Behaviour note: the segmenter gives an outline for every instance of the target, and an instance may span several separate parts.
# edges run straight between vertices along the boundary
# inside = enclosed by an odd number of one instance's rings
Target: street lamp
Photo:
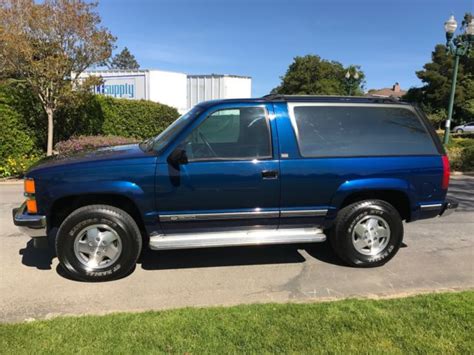
[[[454,56],[454,64],[451,89],[448,110],[448,117],[446,122],[444,140],[444,144],[448,144],[452,117],[456,85],[459,62],[460,57],[468,54],[470,49],[474,42],[474,19],[471,19],[470,23],[466,25],[465,33],[454,37],[455,32],[458,24],[453,15],[445,22],[444,27],[446,34],[446,45],[448,52]]]
[[[350,72],[350,69],[346,71],[345,77],[349,91],[349,96],[352,96],[352,88],[354,84],[358,82],[359,78],[359,74],[355,69],[353,73]]]

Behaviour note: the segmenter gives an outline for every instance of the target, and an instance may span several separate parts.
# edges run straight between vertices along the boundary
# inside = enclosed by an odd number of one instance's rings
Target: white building
[[[139,100],[141,99],[154,101],[174,107],[182,114],[197,103],[207,100],[229,98],[251,98],[251,77],[228,75],[189,75],[182,73],[157,70],[98,70],[96,71],[87,71],[81,74],[78,78],[85,78],[91,76],[100,76],[103,80],[103,84],[95,88],[95,93],[120,98]]]
[[[216,99],[227,98],[251,98],[251,77],[244,76],[211,74],[209,75],[187,75],[187,107],[190,108],[200,102]]]

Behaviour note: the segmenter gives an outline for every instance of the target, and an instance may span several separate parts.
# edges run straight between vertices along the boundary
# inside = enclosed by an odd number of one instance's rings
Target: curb
[[[457,171],[453,171],[452,173],[451,171],[451,176],[474,176],[474,171],[463,172]]]
[[[0,185],[19,185],[23,184],[23,179],[9,179],[5,180],[0,180]]]

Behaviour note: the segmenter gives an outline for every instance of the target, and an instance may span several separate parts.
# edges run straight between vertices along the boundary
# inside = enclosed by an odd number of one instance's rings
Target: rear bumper
[[[439,212],[439,216],[447,216],[454,212],[456,208],[457,208],[459,204],[458,200],[457,200],[453,198],[447,198],[443,205],[440,214]]]
[[[26,203],[23,203],[20,207],[12,210],[13,220],[14,224],[24,233],[28,235],[32,238],[43,237],[47,235],[47,229],[46,216],[40,215],[31,215],[26,212]]]

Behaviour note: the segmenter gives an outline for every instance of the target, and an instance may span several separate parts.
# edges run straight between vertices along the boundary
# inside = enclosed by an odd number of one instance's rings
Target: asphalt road
[[[84,283],[70,280],[65,277],[57,261],[47,249],[34,249],[28,237],[20,233],[11,223],[11,210],[22,202],[22,185],[0,184],[0,321],[7,322],[49,318],[60,315],[160,309],[190,306],[226,305],[241,303],[307,301],[348,297],[380,297],[402,295],[439,290],[474,288],[474,177],[454,177],[449,192],[461,201],[458,211],[450,216],[406,224],[405,245],[394,259],[383,267],[372,269],[356,269],[341,265],[325,243],[302,246],[280,246],[149,252],[129,277],[106,283]]]

